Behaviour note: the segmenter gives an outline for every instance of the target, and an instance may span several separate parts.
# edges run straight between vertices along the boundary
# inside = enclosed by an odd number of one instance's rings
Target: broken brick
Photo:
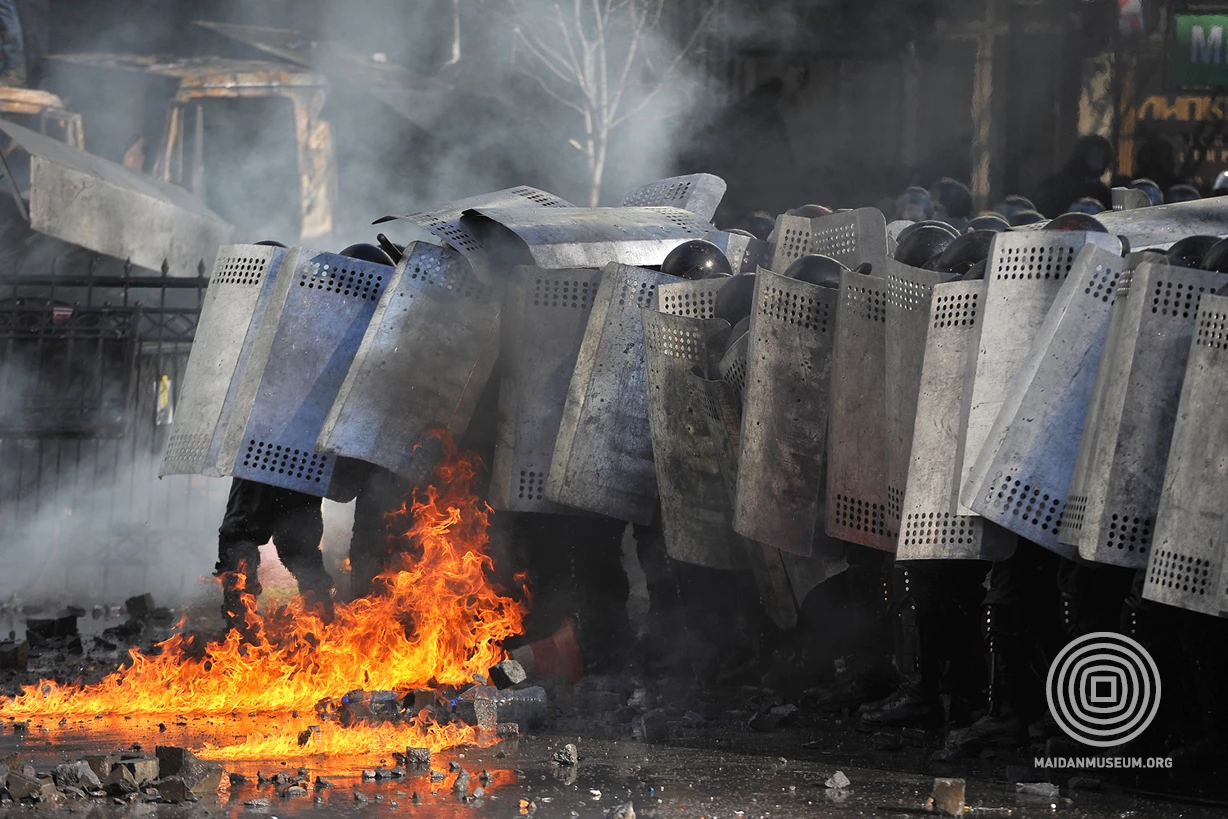
[[[160,798],[164,801],[170,803],[182,803],[194,799],[191,790],[182,778],[174,776],[157,781],[154,785]]]
[[[407,747],[405,753],[405,758],[406,764],[425,765],[429,765],[431,760],[431,750],[428,748],[423,748]]]
[[[573,744],[567,744],[553,755],[552,760],[557,764],[564,766],[575,766],[578,762],[578,752],[577,747]]]
[[[8,641],[0,642],[0,669],[23,671],[27,669],[29,644],[24,641]]]
[[[151,594],[147,593],[146,594],[135,596],[130,598],[125,601],[124,606],[127,611],[129,618],[135,620],[145,620],[152,614],[155,608],[154,600]]]
[[[495,731],[497,727],[497,708],[493,699],[477,697],[471,700],[462,700],[457,703],[457,715],[467,724],[485,731]]]
[[[57,787],[61,789],[72,788],[78,788],[84,790],[97,790],[102,787],[102,783],[89,764],[83,761],[60,764],[52,772],[52,777]]]
[[[6,779],[7,790],[14,801],[20,801],[26,799],[38,799],[41,792],[42,783],[37,778],[28,776],[22,773],[10,772]]]
[[[492,684],[499,689],[504,689],[523,682],[527,679],[527,673],[519,662],[509,659],[499,663],[489,669],[489,677]]]
[[[157,758],[145,757],[122,757],[118,764],[128,770],[139,785],[158,779],[160,775],[160,765]]]
[[[935,810],[950,816],[961,816],[964,811],[966,782],[962,779],[935,778],[932,795]]]
[[[122,796],[139,791],[139,785],[129,769],[121,765],[116,765],[104,783],[104,789],[109,796]]]

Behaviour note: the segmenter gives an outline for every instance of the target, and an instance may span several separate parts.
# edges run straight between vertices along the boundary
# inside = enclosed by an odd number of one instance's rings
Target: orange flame
[[[129,651],[131,663],[92,686],[62,685],[44,679],[11,701],[0,697],[0,717],[166,714],[222,715],[234,712],[291,712],[356,689],[400,691],[430,685],[465,685],[507,656],[500,642],[523,631],[523,604],[499,592],[487,578],[493,562],[486,551],[490,510],[473,492],[480,463],[472,454],[461,455],[451,439],[441,434],[446,458],[436,467],[434,485],[414,493],[412,506],[394,514],[414,552],[378,579],[374,595],[337,606],[330,621],[299,598],[263,616],[256,611],[254,598],[246,594],[248,644],[233,630],[222,641],[206,643],[180,633],[157,645],[152,654]],[[251,758],[295,752],[326,753],[373,749],[372,742],[386,741],[441,750],[461,744],[494,744],[469,726],[439,725],[424,714],[400,725],[359,725],[343,730],[327,724],[307,748],[300,748],[296,735],[248,738],[244,744],[202,751],[212,758]]]

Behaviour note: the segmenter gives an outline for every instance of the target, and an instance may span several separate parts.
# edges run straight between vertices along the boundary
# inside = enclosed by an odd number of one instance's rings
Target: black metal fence
[[[0,377],[25,379],[24,402],[0,400],[0,563],[19,568],[26,586],[43,593],[62,590],[88,597],[106,597],[146,585],[155,566],[158,583],[179,585],[179,592],[211,565],[228,482],[195,476],[156,477],[169,430],[175,393],[184,373],[208,278],[178,278],[134,268],[113,269],[116,263],[92,257],[76,273],[50,276],[0,275]],[[93,329],[103,322],[107,331],[81,334],[81,321]],[[8,592],[9,583],[0,583],[0,593]]]

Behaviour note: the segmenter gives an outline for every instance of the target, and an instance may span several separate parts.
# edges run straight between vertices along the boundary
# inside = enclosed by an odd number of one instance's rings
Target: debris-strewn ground
[[[1071,816],[1223,816],[1224,807],[1170,803],[1128,794],[1126,788],[1162,789],[1208,798],[1217,778],[1195,770],[1166,772],[1148,780],[1102,777],[1096,772],[1031,770],[1033,751],[993,752],[955,762],[932,761],[943,742],[939,733],[915,730],[869,733],[858,731],[854,715],[822,711],[811,695],[786,696],[762,686],[698,687],[683,679],[652,679],[639,676],[590,676],[576,686],[525,678],[514,665],[491,671],[490,685],[457,692],[445,706],[467,722],[496,729],[503,742],[487,749],[463,748],[433,754],[422,748],[376,747],[355,757],[311,756],[311,729],[283,716],[249,713],[207,717],[179,714],[132,718],[3,720],[0,729],[0,819],[29,815],[111,817],[151,814],[168,817],[406,813],[438,817],[481,812],[502,817],[660,817],[903,816],[940,811],[954,814],[965,801],[971,816],[1042,816],[1056,811]],[[179,616],[136,597],[121,608],[20,613],[21,623],[33,616],[44,630],[22,649],[24,667],[0,668],[0,683],[7,695],[42,678],[95,680],[117,667],[132,644],[148,649],[169,634]],[[233,742],[250,732],[303,730],[302,757],[213,763],[184,751]],[[349,709],[352,718],[377,721],[388,717],[379,709]]]

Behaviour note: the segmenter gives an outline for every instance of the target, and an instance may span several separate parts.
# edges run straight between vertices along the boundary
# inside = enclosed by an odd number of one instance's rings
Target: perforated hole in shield
[[[670,357],[698,363],[703,360],[704,350],[703,338],[697,330],[685,329],[677,329],[670,327],[654,327],[649,330],[646,341],[654,352]]]
[[[810,229],[785,228],[778,238],[778,250],[790,262],[809,254],[811,246],[812,235]]]
[[[1145,554],[1151,545],[1153,519],[1125,515],[1111,514],[1107,523],[1104,539],[1105,546],[1122,552]]]
[[[516,197],[542,207],[570,207],[569,203],[554,195],[530,187],[522,186],[511,189],[511,193]]]
[[[250,469],[255,469],[296,479],[319,483],[324,473],[328,457],[311,451],[273,444],[264,440],[251,439],[244,455],[243,466]]]
[[[730,361],[728,367],[722,376],[724,380],[733,386],[736,390],[739,396],[744,395],[746,390],[747,371],[748,369],[746,356],[743,354],[734,356]]]
[[[857,232],[856,225],[850,222],[842,224],[829,224],[830,216],[818,221],[812,231],[809,248],[810,253],[830,256],[838,258],[842,256],[852,256],[857,250]]]
[[[888,518],[899,521],[901,513],[903,496],[903,492],[899,487],[888,485],[888,501],[887,505],[888,511]]]
[[[759,314],[773,321],[823,333],[827,333],[830,308],[826,302],[804,294],[769,285],[759,306]]]
[[[1032,483],[1028,477],[1011,474],[998,473],[997,478],[987,491],[985,498],[986,502],[996,506],[1045,532],[1058,533],[1064,509],[1064,500],[1055,494],[1047,493],[1039,486]]]
[[[672,205],[684,203],[691,187],[692,182],[688,181],[658,182],[650,184],[624,197],[623,206],[628,207],[633,207],[661,205]]]
[[[631,305],[637,309],[645,309],[651,307],[653,297],[656,291],[656,285],[643,282],[628,281],[620,291],[618,301],[619,306]]]
[[[1175,549],[1159,549],[1151,558],[1147,579],[1148,584],[1186,594],[1205,596],[1209,589],[1212,568],[1219,570],[1209,559],[1184,553]]]
[[[443,256],[438,252],[431,253],[416,253],[402,275],[425,286],[449,291],[465,298],[471,298],[480,295],[483,289],[475,277],[470,275],[468,266],[453,254]]]
[[[992,278],[1010,280],[1064,280],[1071,270],[1077,252],[1075,248],[1060,246],[1026,248],[1020,247],[1006,248],[996,260]]]
[[[715,291],[661,291],[661,305],[662,311],[673,315],[702,319],[713,318],[715,309]]]
[[[868,321],[879,323],[886,323],[886,308],[887,300],[885,294],[878,290],[865,287],[851,286],[844,291],[847,302],[853,309],[853,315]]]
[[[908,514],[904,521],[902,542],[907,546],[960,546],[972,544],[979,533],[979,518],[972,516],[964,516],[933,512]]]
[[[1071,495],[1067,501],[1063,518],[1064,532],[1068,535],[1081,532],[1083,525],[1089,500],[1087,495]]]
[[[420,225],[458,250],[472,252],[481,250],[482,246],[476,237],[460,226],[458,218],[454,220],[445,220],[436,214],[428,212],[418,212],[406,215],[405,219]]]
[[[310,264],[301,274],[298,284],[310,290],[366,300],[378,301],[383,290],[384,276],[377,272],[326,264]]]
[[[544,308],[586,309],[591,308],[596,288],[587,281],[541,277],[534,277],[533,306]]]
[[[1094,299],[1098,299],[1105,303],[1109,302],[1111,298],[1115,298],[1115,288],[1120,276],[1120,269],[1098,265],[1097,271],[1089,282],[1084,292]]]
[[[884,505],[845,495],[835,495],[835,518],[838,526],[875,535],[887,535],[886,510]]]
[[[1222,350],[1228,347],[1228,314],[1207,311],[1200,316],[1196,327],[1195,340],[1195,345],[1216,350]]]
[[[975,326],[979,303],[979,293],[974,293],[939,295],[935,301],[933,325],[935,329]]]
[[[260,284],[266,267],[268,263],[266,259],[243,256],[226,257],[219,261],[216,272],[209,283],[214,284],[231,284],[243,286],[254,286]]]
[[[1202,294],[1207,291],[1206,287],[1170,281],[1157,280],[1152,291],[1152,313],[1172,318],[1188,318],[1197,312]]]
[[[198,463],[205,457],[210,441],[210,434],[196,434],[184,432],[178,432],[170,435],[164,459],[170,464],[177,464],[186,466]]]
[[[534,469],[520,470],[519,483],[519,499],[530,501],[544,501],[544,491],[547,475],[545,471]]]
[[[888,300],[890,305],[899,309],[910,312],[924,306],[933,286],[911,281],[894,276],[888,278]]]

